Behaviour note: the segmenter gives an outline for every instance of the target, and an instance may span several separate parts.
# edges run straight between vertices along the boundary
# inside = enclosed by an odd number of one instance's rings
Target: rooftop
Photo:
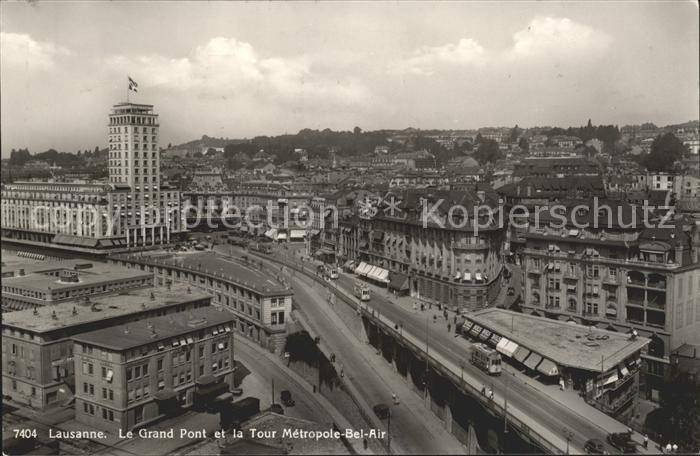
[[[621,363],[627,358],[640,350],[651,341],[641,336],[632,340],[629,335],[587,326],[519,313],[507,310],[493,308],[482,310],[466,317],[497,334],[505,337],[530,350],[550,359],[559,365],[592,371],[601,372],[601,359],[603,370],[606,371]]]
[[[203,329],[218,325],[228,325],[229,332],[235,319],[233,314],[220,308],[206,307],[197,310],[196,314],[189,312],[177,313],[138,321],[83,333],[73,336],[73,341],[85,343],[117,351],[121,351],[164,340]]]
[[[50,262],[38,261],[31,263],[15,262],[3,267],[3,272],[13,271],[15,276],[3,278],[3,285],[20,288],[25,290],[42,291],[58,290],[89,286],[124,280],[130,280],[152,276],[149,272],[125,268],[95,261],[76,260]],[[50,274],[60,274],[61,271],[71,271],[77,273],[78,281],[63,281],[58,277]],[[22,268],[25,275],[19,275]]]
[[[201,272],[222,276],[234,282],[249,287],[260,294],[291,294],[290,290],[268,270],[261,270],[253,267],[252,264],[248,265],[242,260],[228,258],[220,255],[215,252],[203,252],[199,253],[184,253],[168,255],[147,255],[131,258],[135,259],[141,259],[146,262],[156,262],[173,265]]]
[[[87,324],[101,320],[105,320],[129,314],[136,313],[151,309],[165,308],[173,305],[200,300],[211,296],[194,288],[189,290],[187,286],[174,283],[170,290],[163,288],[152,288],[138,289],[107,296],[91,297],[87,306],[85,301],[69,301],[35,310],[31,309],[2,313],[2,325],[31,331],[39,333]]]

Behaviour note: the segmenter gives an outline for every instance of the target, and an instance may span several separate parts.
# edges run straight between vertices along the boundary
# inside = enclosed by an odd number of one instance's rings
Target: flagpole
[[[129,98],[130,86],[130,82],[128,78],[127,83],[127,96],[126,100],[128,104],[129,102]]]

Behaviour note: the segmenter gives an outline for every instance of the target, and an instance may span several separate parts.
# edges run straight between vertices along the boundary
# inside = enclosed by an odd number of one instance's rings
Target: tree
[[[514,143],[518,141],[518,139],[522,133],[522,129],[519,128],[517,124],[516,124],[514,128],[510,130],[509,141],[510,143]]]
[[[526,137],[521,137],[518,144],[520,148],[524,153],[528,153],[529,151],[529,143]]]
[[[480,132],[478,132],[474,142],[475,146],[476,145],[480,144],[483,140],[483,138]]]
[[[700,383],[686,373],[675,372],[664,384],[660,392],[660,408],[655,410],[648,415],[644,426],[659,436],[657,438],[661,443],[670,442],[679,445],[679,453],[696,453],[700,448]]]
[[[681,141],[672,133],[665,133],[667,134],[657,136],[654,140],[651,147],[651,152],[645,158],[643,164],[649,171],[658,172],[671,172],[673,169],[674,162],[681,159],[687,150]]]
[[[362,134],[362,129],[360,127],[356,126],[355,126],[353,130],[353,134],[357,136],[360,136],[358,135]]]
[[[29,153],[28,149],[22,149],[16,150],[12,149],[10,157],[10,165],[22,166],[32,158],[30,153]]]
[[[480,143],[476,152],[474,153],[474,157],[480,164],[491,163],[495,162],[504,157],[501,151],[500,151],[498,143],[494,140],[490,139],[485,139]]]

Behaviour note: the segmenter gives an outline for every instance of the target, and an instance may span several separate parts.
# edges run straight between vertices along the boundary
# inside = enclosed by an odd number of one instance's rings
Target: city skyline
[[[127,74],[140,84],[131,101],[157,104],[163,117],[162,144],[185,142],[203,135],[238,138],[293,133],[303,128],[350,130],[356,125],[366,130],[415,128],[466,129],[490,126],[579,126],[592,117],[594,124],[680,123],[697,118],[698,46],[697,5],[688,1],[665,4],[622,5],[566,3],[489,5],[481,4],[442,4],[427,11],[424,4],[294,4],[177,4],[161,10],[160,4],[2,4],[2,155],[6,158],[12,148],[28,148],[34,153],[53,148],[67,152],[105,144],[104,106],[126,99]]]

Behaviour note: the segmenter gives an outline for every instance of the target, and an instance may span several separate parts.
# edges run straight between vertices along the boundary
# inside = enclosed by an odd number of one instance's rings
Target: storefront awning
[[[349,260],[344,263],[343,268],[347,270],[352,269],[354,268],[354,264],[355,264],[354,260]]]
[[[477,324],[473,324],[475,325],[471,328],[470,327],[469,334],[470,334],[474,336],[478,336],[478,335],[481,331],[483,328]]]
[[[278,233],[277,238],[277,240],[283,240],[287,239],[287,233]]]
[[[624,364],[620,364],[618,367],[618,369],[622,378],[626,377],[630,373],[626,366]]]
[[[479,335],[479,339],[483,340],[481,341],[486,341],[491,337],[492,333],[490,330],[486,329],[484,329]]]
[[[482,281],[483,278],[482,277],[481,273],[478,273],[478,271],[475,275],[476,280],[478,281]]]
[[[469,281],[473,280],[471,278],[471,273],[469,272],[465,272],[464,275],[464,279],[465,281]]]
[[[534,352],[530,352],[532,353],[528,356],[524,362],[524,365],[533,370],[535,370],[538,364],[542,361],[542,357],[538,354]]]
[[[361,262],[358,266],[354,271],[355,274],[360,275],[365,275],[363,272],[367,265],[365,262]]]
[[[466,320],[462,327],[462,331],[463,333],[467,333],[473,326],[475,323],[472,321]]]
[[[525,359],[530,354],[529,350],[521,346],[519,346],[517,350],[514,352],[513,357],[516,360],[522,363]]]
[[[385,283],[389,283],[389,271],[385,269],[381,268],[378,268],[379,270],[377,274],[377,280]]]
[[[559,375],[558,368],[554,362],[546,358],[544,358],[542,362],[537,366],[537,370],[541,373],[547,376],[555,376]]]
[[[271,239],[273,239],[276,237],[277,231],[276,229],[269,229],[263,234],[267,237]]]
[[[496,348],[501,353],[509,357],[513,357],[514,352],[518,349],[519,346],[516,343],[505,338],[501,338]]]
[[[300,239],[304,238],[305,234],[305,231],[303,230],[294,230],[294,229],[290,231],[290,239]]]

